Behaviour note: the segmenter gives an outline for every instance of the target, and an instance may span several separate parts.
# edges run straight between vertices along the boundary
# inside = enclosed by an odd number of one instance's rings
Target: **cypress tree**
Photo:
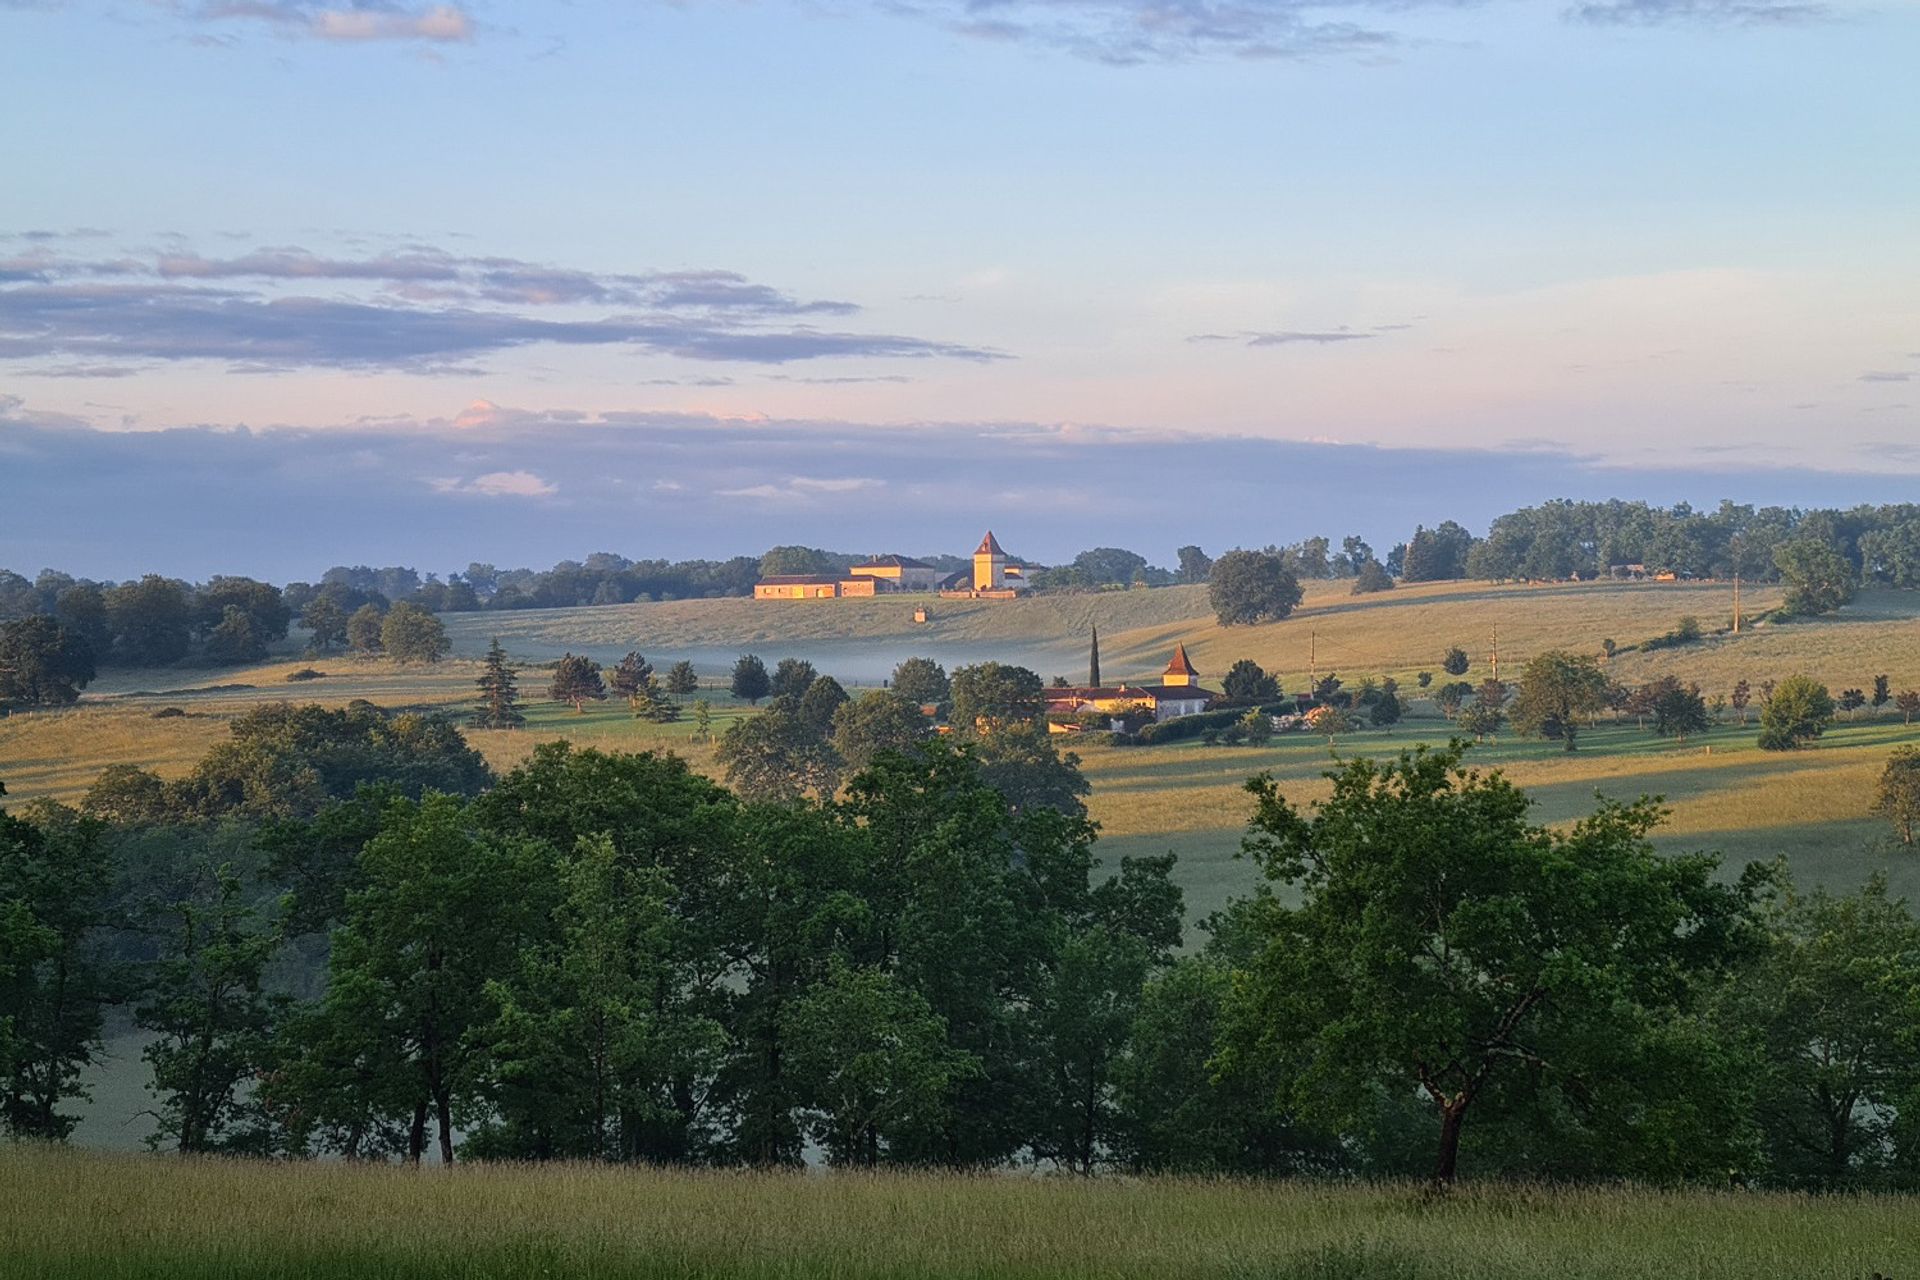
[[[1101,684],[1101,678],[1098,639],[1097,624],[1092,629],[1090,652],[1088,681],[1090,686],[1098,688]]]
[[[496,637],[492,640],[482,673],[477,683],[480,694],[476,723],[479,727],[500,729],[518,727],[524,724],[524,717],[518,707],[517,685],[514,668],[507,663],[505,652]]]

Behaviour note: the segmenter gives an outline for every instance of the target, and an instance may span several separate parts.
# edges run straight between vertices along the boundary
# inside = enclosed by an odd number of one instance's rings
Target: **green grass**
[[[327,1163],[277,1165],[20,1149],[0,1150],[0,1275],[49,1279],[108,1277],[426,1277],[483,1280],[546,1276],[825,1278],[1252,1278],[1335,1280],[1614,1280],[1682,1276],[1703,1280],[1853,1280],[1920,1273],[1919,1203],[1910,1197],[1830,1198],[1602,1189],[1469,1188],[1438,1201],[1413,1188],[1115,1179],[685,1173],[564,1166],[408,1170]]]

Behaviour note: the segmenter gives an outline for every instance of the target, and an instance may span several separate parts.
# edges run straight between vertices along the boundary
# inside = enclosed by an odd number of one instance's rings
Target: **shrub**
[[[289,672],[285,678],[289,682],[303,682],[326,678],[327,673],[308,667]]]

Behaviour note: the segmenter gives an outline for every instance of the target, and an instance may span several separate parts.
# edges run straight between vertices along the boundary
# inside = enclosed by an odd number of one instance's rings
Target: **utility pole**
[[[1499,667],[1498,636],[1497,625],[1492,628],[1491,643],[1491,653],[1492,679],[1497,683],[1499,679],[1498,673]]]
[[[1310,631],[1310,660],[1309,664],[1310,672],[1309,696],[1317,697],[1317,631]]]
[[[1733,608],[1732,631],[1737,636],[1741,631],[1740,574],[1736,569],[1733,580]]]

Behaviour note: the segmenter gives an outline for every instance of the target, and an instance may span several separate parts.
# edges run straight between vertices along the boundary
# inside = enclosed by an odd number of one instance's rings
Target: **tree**
[[[1733,687],[1729,700],[1730,704],[1739,715],[1742,727],[1747,723],[1747,710],[1750,704],[1752,695],[1751,684],[1742,677]]]
[[[236,606],[228,605],[225,610],[221,621],[207,633],[206,656],[212,662],[234,665],[258,662],[268,654],[267,646],[256,630],[254,620],[248,612]]]
[[[1094,585],[1129,585],[1148,567],[1146,558],[1134,552],[1120,548],[1101,547],[1082,552],[1072,561],[1073,567],[1085,573]]]
[[[560,896],[550,929],[509,970],[487,986],[495,1017],[481,1037],[485,1047],[477,1071],[498,1118],[469,1141],[490,1156],[624,1161],[656,1155],[679,1106],[680,1081],[716,1075],[725,1043],[724,1029],[698,999],[700,951],[694,924],[674,912],[679,894],[665,869],[623,857],[611,835],[580,836],[554,869]]]
[[[1766,914],[1768,945],[1755,962],[1740,968],[1721,1001],[1717,1021],[1726,1040],[1749,1045],[1756,1059],[1748,1072],[1769,1174],[1789,1186],[1828,1191],[1858,1190],[1887,1185],[1897,1157],[1895,1146],[1917,1078],[1912,1055],[1913,1011],[1920,996],[1920,929],[1901,900],[1890,897],[1884,874],[1876,872],[1859,892],[1841,898],[1819,889],[1808,895],[1789,892]]]
[[[605,700],[606,692],[600,666],[584,655],[574,655],[569,652],[556,664],[548,695],[554,701],[572,704],[577,714],[584,714],[584,703],[590,700]]]
[[[381,629],[381,645],[390,657],[401,663],[437,663],[451,651],[451,642],[438,618],[425,609],[410,603],[402,602],[394,605],[383,619]]]
[[[771,683],[763,661],[755,655],[745,653],[736,662],[732,671],[730,688],[733,696],[755,705],[770,692]]]
[[[1509,712],[1515,727],[1524,733],[1562,740],[1565,751],[1575,751],[1578,718],[1605,708],[1607,701],[1607,680],[1593,659],[1561,651],[1549,651],[1532,659],[1523,670],[1519,692]]]
[[[1226,1074],[1271,1072],[1281,1103],[1308,1119],[1340,1128],[1366,1124],[1386,1097],[1417,1090],[1439,1131],[1431,1176],[1442,1185],[1454,1181],[1470,1116],[1549,1115],[1569,1130],[1566,1145],[1611,1151],[1617,1161],[1668,1176],[1725,1167],[1737,1119],[1693,1106],[1702,1080],[1724,1072],[1692,1022],[1721,970],[1747,952],[1755,877],[1732,886],[1717,882],[1713,856],[1656,854],[1647,837],[1661,816],[1653,802],[1607,803],[1566,831],[1527,825],[1529,797],[1499,775],[1466,770],[1456,748],[1406,753],[1393,762],[1355,760],[1332,772],[1333,795],[1310,810],[1296,809],[1265,774],[1248,782],[1258,806],[1244,846],[1269,879],[1300,898],[1296,907],[1273,894],[1258,903],[1252,921],[1261,941],[1232,990],[1219,1065]]]
[[[1442,659],[1441,668],[1446,673],[1457,677],[1462,676],[1468,671],[1470,663],[1468,655],[1462,648],[1456,646],[1448,649]]]
[[[891,688],[902,696],[922,706],[942,706],[950,698],[950,683],[945,669],[931,658],[907,658],[894,669],[891,679]]]
[[[770,691],[774,697],[786,696],[797,699],[802,698],[817,677],[817,672],[811,663],[803,659],[783,658],[778,662],[771,676]]]
[[[1505,707],[1510,692],[1506,683],[1489,676],[1476,686],[1473,693],[1474,701],[1479,705],[1499,710]]]
[[[607,686],[612,695],[632,703],[637,693],[652,676],[653,668],[640,653],[631,651],[607,672]]]
[[[1836,703],[1838,709],[1846,714],[1849,720],[1854,719],[1857,711],[1867,704],[1867,697],[1864,691],[1858,688],[1850,688],[1842,691]]]
[[[824,799],[837,791],[841,763],[823,734],[805,719],[795,698],[785,695],[775,698],[764,713],[735,721],[722,736],[715,756],[731,787],[743,798],[762,803],[788,803],[810,793]]]
[[[269,1103],[302,1121],[292,1136],[301,1147],[317,1143],[351,1156],[369,1154],[379,1133],[392,1133],[409,1163],[419,1163],[427,1150],[430,1116],[436,1123],[440,1161],[454,1161],[454,1114],[478,1096],[475,1059],[496,1012],[488,982],[511,970],[533,923],[551,916],[543,845],[483,829],[457,798],[431,794],[417,804],[399,801],[390,807],[358,859],[361,886],[348,893],[344,919],[331,935],[327,990],[318,1005],[291,1019],[283,1041],[282,1066],[266,1087]]]
[[[1226,553],[1213,563],[1209,581],[1209,601],[1221,625],[1249,625],[1286,618],[1300,602],[1302,593],[1298,580],[1281,557],[1261,552],[1234,550]]]
[[[222,865],[198,885],[196,894],[173,905],[165,949],[150,971],[143,999],[136,1011],[136,1025],[155,1036],[141,1054],[152,1070],[152,1089],[160,1098],[156,1131],[148,1140],[149,1147],[167,1145],[181,1152],[269,1153],[274,1135],[253,1088],[268,1065],[277,1005],[265,992],[264,974],[277,949],[278,938],[242,896],[241,881],[230,865]]]
[[[925,740],[932,728],[918,702],[894,688],[870,691],[839,707],[834,713],[832,743],[850,775],[867,769],[882,751],[909,751]]]
[[[1913,746],[1901,746],[1892,753],[1879,780],[1876,795],[1870,811],[1876,815],[1888,818],[1904,845],[1914,845],[1915,825],[1920,822],[1920,749]]]
[[[64,628],[87,641],[98,661],[110,652],[113,633],[104,594],[98,585],[90,583],[75,583],[57,593],[52,615]]]
[[[1044,683],[1038,674],[1027,668],[995,662],[987,662],[955,669],[950,682],[951,718],[956,728],[969,733],[1011,726],[1039,723],[1044,711]]]
[[[1814,537],[1798,537],[1777,547],[1774,553],[1774,562],[1785,588],[1783,611],[1789,616],[1812,617],[1838,610],[1853,599],[1858,577],[1849,561],[1827,541]]]
[[[1474,696],[1475,690],[1473,685],[1465,681],[1454,681],[1443,684],[1434,692],[1433,699],[1436,706],[1447,719],[1453,719],[1459,715],[1462,709]]]
[[[80,692],[95,676],[94,651],[85,639],[48,616],[38,616],[0,624],[0,706],[63,706],[77,702]]]
[[[1281,692],[1279,681],[1267,673],[1252,659],[1243,658],[1234,662],[1222,679],[1222,692],[1227,702],[1238,705],[1255,705],[1277,700]]]
[[[316,595],[301,612],[299,623],[310,631],[310,648],[317,653],[326,653],[345,644],[348,638],[347,630],[348,616],[334,598],[328,595]]]
[[[799,712],[803,720],[823,739],[832,733],[836,712],[850,700],[844,688],[831,676],[819,676],[809,685],[799,700]]]
[[[1916,713],[1920,713],[1920,690],[1906,690],[1895,696],[1894,703],[1903,715],[1903,722],[1909,727],[1912,723],[1913,717]]]
[[[1458,579],[1467,576],[1468,556],[1475,540],[1463,527],[1452,521],[1445,521],[1431,531],[1420,525],[1407,544],[1399,577],[1407,583]]]
[[[249,628],[263,646],[286,638],[292,615],[280,589],[270,584],[246,577],[216,576],[198,591],[195,604],[199,617],[198,627],[205,634],[226,620],[229,609],[237,609],[248,618]]]
[[[359,607],[349,618],[346,625],[348,643],[353,652],[364,657],[370,657],[382,650],[383,613],[377,605],[369,603]]]
[[[1274,734],[1273,717],[1255,708],[1250,710],[1237,721],[1234,726],[1250,745],[1258,746],[1266,744]]]
[[[189,652],[193,614],[184,584],[155,575],[147,575],[136,582],[123,583],[106,593],[105,602],[120,656],[133,666],[159,666],[177,662]]]
[[[1889,677],[1883,673],[1873,678],[1873,689],[1871,697],[1871,706],[1876,713],[1893,698]]]
[[[1789,750],[1796,749],[1821,736],[1832,721],[1835,709],[1833,699],[1825,686],[1807,676],[1796,675],[1777,682],[1761,711],[1759,745],[1765,750]]]
[[[1352,731],[1354,727],[1353,719],[1340,707],[1330,704],[1315,707],[1306,714],[1307,726],[1314,732],[1325,736],[1330,746],[1334,744],[1338,736]]]
[[[1505,712],[1497,705],[1491,705],[1476,700],[1459,714],[1458,723],[1463,730],[1473,734],[1476,742],[1483,742],[1495,735],[1506,720]]]
[[[1043,724],[1004,725],[980,737],[972,744],[979,762],[979,781],[997,792],[1015,813],[1027,813],[1043,808],[1078,818],[1085,817],[1083,798],[1092,789],[1079,770],[1077,753],[1059,751],[1051,734]]]
[[[1376,728],[1385,728],[1396,724],[1402,717],[1402,704],[1394,692],[1384,691],[1373,701],[1368,709],[1369,722]]]
[[[101,823],[45,806],[33,824],[0,811],[0,1035],[8,1050],[0,1063],[0,1127],[15,1137],[48,1140],[66,1139],[79,1117],[61,1109],[66,1102],[88,1098],[81,1077],[100,1052],[103,1007],[119,994],[119,982],[100,945],[113,870]]]
[[[1370,594],[1392,590],[1395,585],[1392,578],[1378,561],[1369,559],[1360,565],[1352,586],[1352,594]]]
[[[698,690],[699,683],[693,663],[688,660],[678,660],[670,667],[665,682],[667,692],[676,696],[684,696]]]
[[[1177,551],[1178,577],[1183,584],[1196,584],[1208,581],[1213,562],[1197,545],[1181,546]]]
[[[1697,685],[1683,685],[1674,676],[1665,676],[1648,686],[1649,698],[1655,732],[1661,736],[1671,736],[1684,743],[1689,736],[1706,731],[1711,723],[1705,702]]]
[[[693,706],[694,739],[705,744],[712,740],[712,712],[710,703],[705,699],[696,699]]]
[[[508,663],[506,654],[498,639],[494,636],[485,657],[482,672],[476,683],[480,695],[475,720],[477,727],[492,729],[509,729],[521,727],[525,722],[524,714],[519,710],[516,669]]]
[[[946,1024],[924,997],[888,974],[871,968],[854,969],[841,962],[782,1015],[782,1033],[789,1047],[793,1074],[813,1116],[813,1134],[834,1164],[874,1167],[894,1130],[936,1130],[948,1120],[949,1102],[955,1081],[980,1072],[976,1057],[949,1045]]]

